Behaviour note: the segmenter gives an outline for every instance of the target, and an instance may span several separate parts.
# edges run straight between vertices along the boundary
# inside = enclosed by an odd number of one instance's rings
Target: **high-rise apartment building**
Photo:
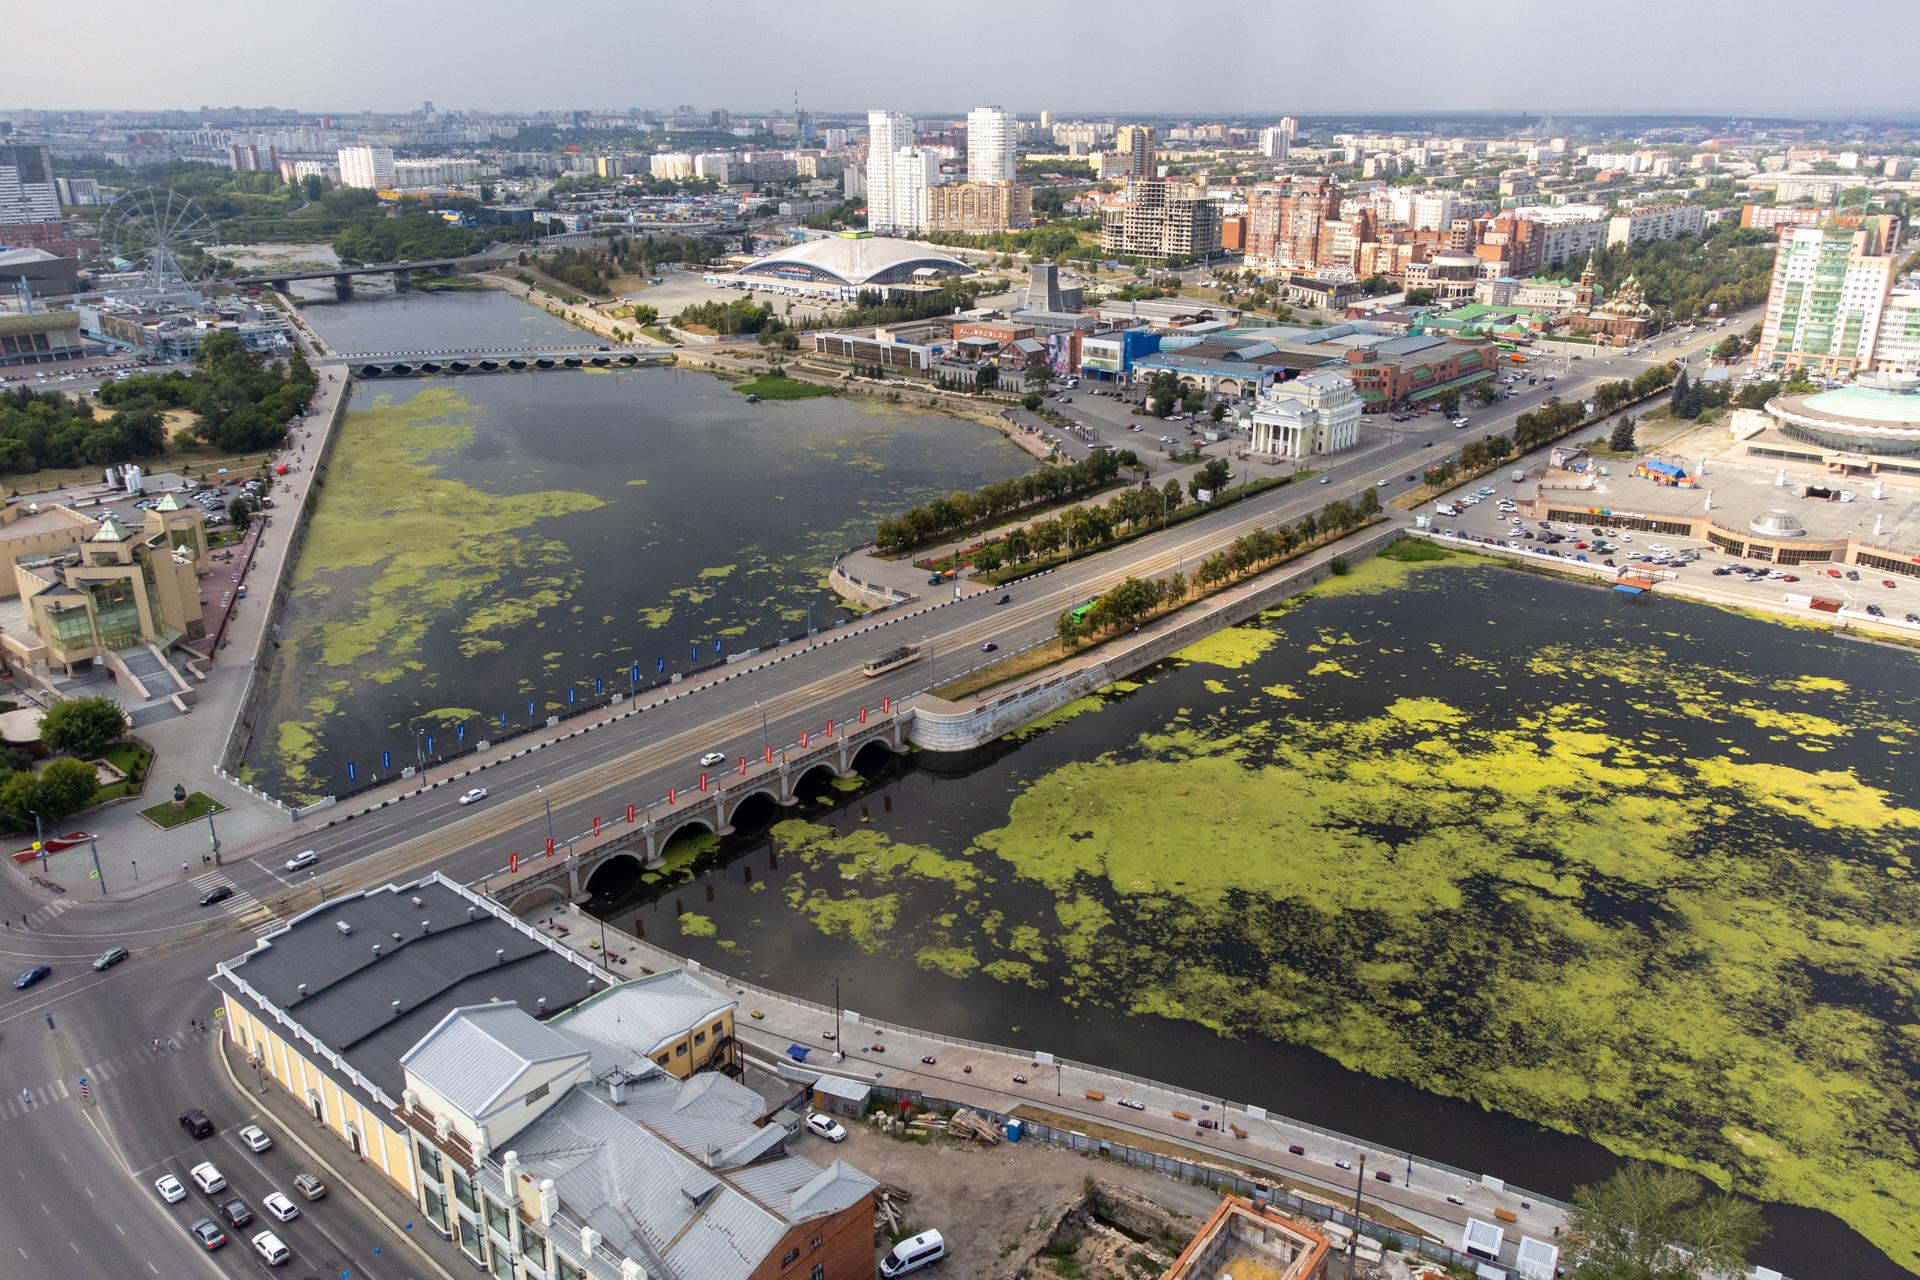
[[[1313,177],[1257,186],[1248,195],[1246,265],[1255,271],[1311,270],[1321,263],[1323,224],[1338,219],[1341,199],[1338,185],[1329,177]]]
[[[996,106],[978,107],[969,112],[966,127],[968,184],[1010,182],[1016,178],[1018,127],[1014,114]]]
[[[229,167],[237,171],[254,172],[276,172],[278,168],[278,158],[272,145],[255,142],[230,142],[226,148]]]
[[[1290,157],[1291,138],[1285,129],[1277,126],[1261,130],[1259,145],[1261,156],[1271,159],[1284,160]]]
[[[1278,126],[1290,144],[1297,138],[1297,120],[1289,115],[1281,118]]]
[[[1158,260],[1203,258],[1220,250],[1221,232],[1220,206],[1183,184],[1156,180],[1138,180],[1131,183],[1130,199],[1125,207],[1104,210],[1100,245],[1107,253]]]
[[[1898,269],[1898,257],[1892,252],[1899,235],[1899,219],[1888,215],[1832,222],[1822,227],[1790,227],[1781,229],[1756,363],[1763,367],[1778,361],[1785,367],[1830,375],[1872,369],[1883,317]]]
[[[1127,158],[1127,175],[1132,181],[1153,177],[1154,151],[1154,135],[1151,126],[1131,125],[1118,128],[1116,135],[1116,152]]]
[[[1607,243],[1609,247],[1675,239],[1685,235],[1701,233],[1706,225],[1706,210],[1699,206],[1681,203],[1671,203],[1645,206],[1615,215],[1609,220]]]
[[[927,229],[930,193],[940,179],[940,155],[915,145],[902,148],[894,154],[888,176],[890,195],[888,202],[891,213],[890,231],[919,232]],[[870,190],[868,207],[871,211],[872,195]]]
[[[45,224],[57,223],[61,220],[60,205],[48,150],[45,146],[29,144],[0,144],[0,225]]]
[[[394,153],[390,147],[344,147],[337,151],[341,186],[349,188],[376,189],[392,188],[395,180]]]
[[[900,150],[912,147],[915,140],[915,127],[912,118],[902,113],[871,110],[868,115],[868,150],[867,173],[868,227],[876,233],[885,234],[900,225],[896,216],[894,171]]]

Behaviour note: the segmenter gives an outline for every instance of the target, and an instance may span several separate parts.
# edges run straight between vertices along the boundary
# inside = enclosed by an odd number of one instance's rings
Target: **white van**
[[[889,1279],[920,1270],[947,1256],[944,1241],[938,1230],[928,1230],[898,1244],[881,1260],[878,1274]]]

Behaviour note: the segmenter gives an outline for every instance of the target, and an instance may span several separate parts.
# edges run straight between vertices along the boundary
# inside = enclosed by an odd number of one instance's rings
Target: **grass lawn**
[[[211,812],[223,812],[225,807],[203,793],[196,791],[188,794],[184,808],[176,810],[171,798],[140,811],[141,815],[164,829],[170,829],[204,817]]]
[[[660,343],[679,346],[679,339],[665,330],[657,326],[648,325],[639,327],[640,333]]]
[[[764,400],[795,400],[834,395],[834,391],[830,388],[795,378],[763,375],[751,380],[734,384],[732,389],[742,394],[757,396]]]
[[[144,778],[151,762],[151,753],[131,742],[123,741],[110,745],[101,756],[127,776],[129,780],[96,789],[89,805],[97,805],[124,797],[139,794],[142,785],[133,778]]]
[[[1451,558],[1454,553],[1442,546],[1422,538],[1414,537],[1402,537],[1381,550],[1378,554],[1383,558],[1404,562],[1430,561]]]

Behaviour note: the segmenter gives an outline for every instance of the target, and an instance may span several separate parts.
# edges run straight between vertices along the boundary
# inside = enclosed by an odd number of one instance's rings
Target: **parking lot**
[[[1620,572],[1636,568],[1660,581],[1676,581],[1728,602],[1778,605],[1787,594],[1826,598],[1875,615],[1920,625],[1920,582],[1883,576],[1849,566],[1815,563],[1788,567],[1736,559],[1704,539],[1632,531],[1604,523],[1580,524],[1521,519],[1512,504],[1519,496],[1530,495],[1540,476],[1536,470],[1517,484],[1506,474],[1450,496],[1458,515],[1441,515],[1439,503],[1426,505],[1415,514],[1428,516],[1437,533]]]

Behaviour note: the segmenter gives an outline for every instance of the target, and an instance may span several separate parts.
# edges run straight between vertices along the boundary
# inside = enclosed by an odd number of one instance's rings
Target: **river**
[[[846,1005],[885,1020],[1066,1055],[1243,1101],[1563,1196],[1635,1155],[1691,1164],[1762,1200],[1772,1232],[1758,1259],[1799,1279],[1900,1276],[1920,1267],[1920,1166],[1916,1162],[1920,941],[1912,852],[1920,835],[1920,684],[1913,655],[1666,598],[1643,601],[1456,556],[1431,567],[1381,561],[968,758],[916,756],[853,791],[827,789],[692,863],[681,883],[595,883],[597,915],[724,971],[824,1002],[842,970]]]
[[[993,430],[957,419],[841,397],[753,404],[712,375],[663,369],[502,374],[364,383],[356,387],[280,625],[282,646],[247,763],[252,781],[277,795],[316,797],[538,721],[579,703],[714,660],[847,617],[824,578],[838,551],[866,540],[878,518],[932,497],[1023,472],[1032,460]],[[412,349],[480,343],[580,341],[580,332],[509,296],[484,292],[405,296],[309,307],[308,319],[336,349]]]

